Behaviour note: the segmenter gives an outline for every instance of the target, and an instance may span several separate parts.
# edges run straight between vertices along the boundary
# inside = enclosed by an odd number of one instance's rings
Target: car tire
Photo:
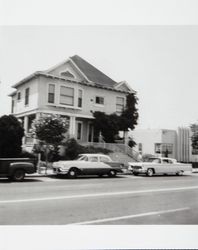
[[[78,173],[77,169],[73,168],[69,170],[68,174],[67,174],[69,178],[73,179],[77,177]]]
[[[10,179],[14,181],[18,181],[19,182],[24,180],[25,175],[25,171],[22,169],[16,169],[11,176],[11,178]]]
[[[114,170],[110,170],[108,176],[111,177],[115,177],[117,174],[118,173]]]
[[[147,171],[147,176],[152,177],[154,173],[154,170],[151,168],[150,167]]]
[[[138,176],[140,174],[136,173],[132,173],[134,176]]]
[[[181,171],[176,172],[177,177],[178,176],[182,176],[184,172],[184,171],[181,170]]]

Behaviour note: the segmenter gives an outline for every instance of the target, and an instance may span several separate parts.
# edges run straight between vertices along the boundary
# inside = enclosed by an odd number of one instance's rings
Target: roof
[[[74,55],[65,61],[56,66],[52,67],[52,69],[44,71],[37,71],[26,77],[11,87],[16,88],[20,85],[27,82],[34,78],[39,76],[43,76],[55,79],[61,79],[59,80],[74,82],[98,88],[101,88],[119,92],[126,93],[132,92],[135,93],[135,91],[131,89],[125,81],[118,83],[113,80],[102,72],[86,61],[79,56],[78,55]],[[51,70],[56,68],[60,66],[64,63],[70,61],[79,70],[86,80],[80,81],[63,77],[56,75],[50,73]],[[125,89],[121,89],[120,86],[124,83],[129,89],[129,91]],[[11,93],[10,96],[13,96],[13,93]]]
[[[116,82],[102,72],[86,61],[79,56],[77,55],[71,57],[70,58],[83,73],[89,80],[97,84],[102,85],[106,85],[110,87],[113,87],[116,83]]]

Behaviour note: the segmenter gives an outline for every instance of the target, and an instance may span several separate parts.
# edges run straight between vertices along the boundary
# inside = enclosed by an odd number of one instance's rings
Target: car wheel
[[[178,172],[176,172],[177,177],[178,176],[182,176],[184,172],[182,170]]]
[[[115,170],[110,170],[109,175],[108,173],[109,177],[115,177],[117,173]]]
[[[133,175],[138,176],[138,173],[132,173]]]
[[[154,170],[150,168],[147,170],[147,176],[151,177],[152,175],[153,177],[154,171]]]
[[[15,181],[23,181],[23,180],[25,176],[25,171],[22,169],[19,169],[15,170],[11,177],[12,180]]]
[[[78,174],[78,173],[77,169],[73,168],[69,170],[68,175],[69,178],[76,178]]]

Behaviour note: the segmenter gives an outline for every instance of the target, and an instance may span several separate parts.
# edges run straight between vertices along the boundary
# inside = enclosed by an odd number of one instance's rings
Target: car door
[[[82,172],[83,170],[83,173],[88,175],[97,174],[98,172],[99,165],[99,161],[98,156],[88,156],[88,161],[84,164],[83,164],[84,166]]]
[[[162,163],[161,167],[162,173],[166,174],[173,173],[173,166],[172,162],[168,159],[162,159],[162,161],[161,165]]]
[[[110,172],[108,171],[112,168],[111,163],[113,163],[109,157],[107,156],[100,156],[99,159],[100,164],[100,168],[97,170],[101,173],[99,174],[106,174]]]

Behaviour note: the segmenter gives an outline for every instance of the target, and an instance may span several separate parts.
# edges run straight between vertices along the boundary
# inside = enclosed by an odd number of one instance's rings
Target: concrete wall
[[[128,135],[131,136],[132,136],[134,140],[137,144],[134,149],[137,151],[138,151],[138,143],[142,143],[142,154],[150,154],[155,155],[155,143],[161,143],[162,141],[162,135],[161,130],[157,129],[137,129],[133,131]]]
[[[132,137],[137,144],[134,149],[137,151],[138,151],[138,144],[141,143],[142,145],[142,154],[162,155],[162,153],[156,153],[155,150],[155,145],[156,143],[163,144],[172,144],[173,146],[173,153],[168,155],[170,157],[177,158],[176,149],[176,131],[172,130],[158,129],[137,129],[131,132],[130,132],[129,136],[133,136]]]

